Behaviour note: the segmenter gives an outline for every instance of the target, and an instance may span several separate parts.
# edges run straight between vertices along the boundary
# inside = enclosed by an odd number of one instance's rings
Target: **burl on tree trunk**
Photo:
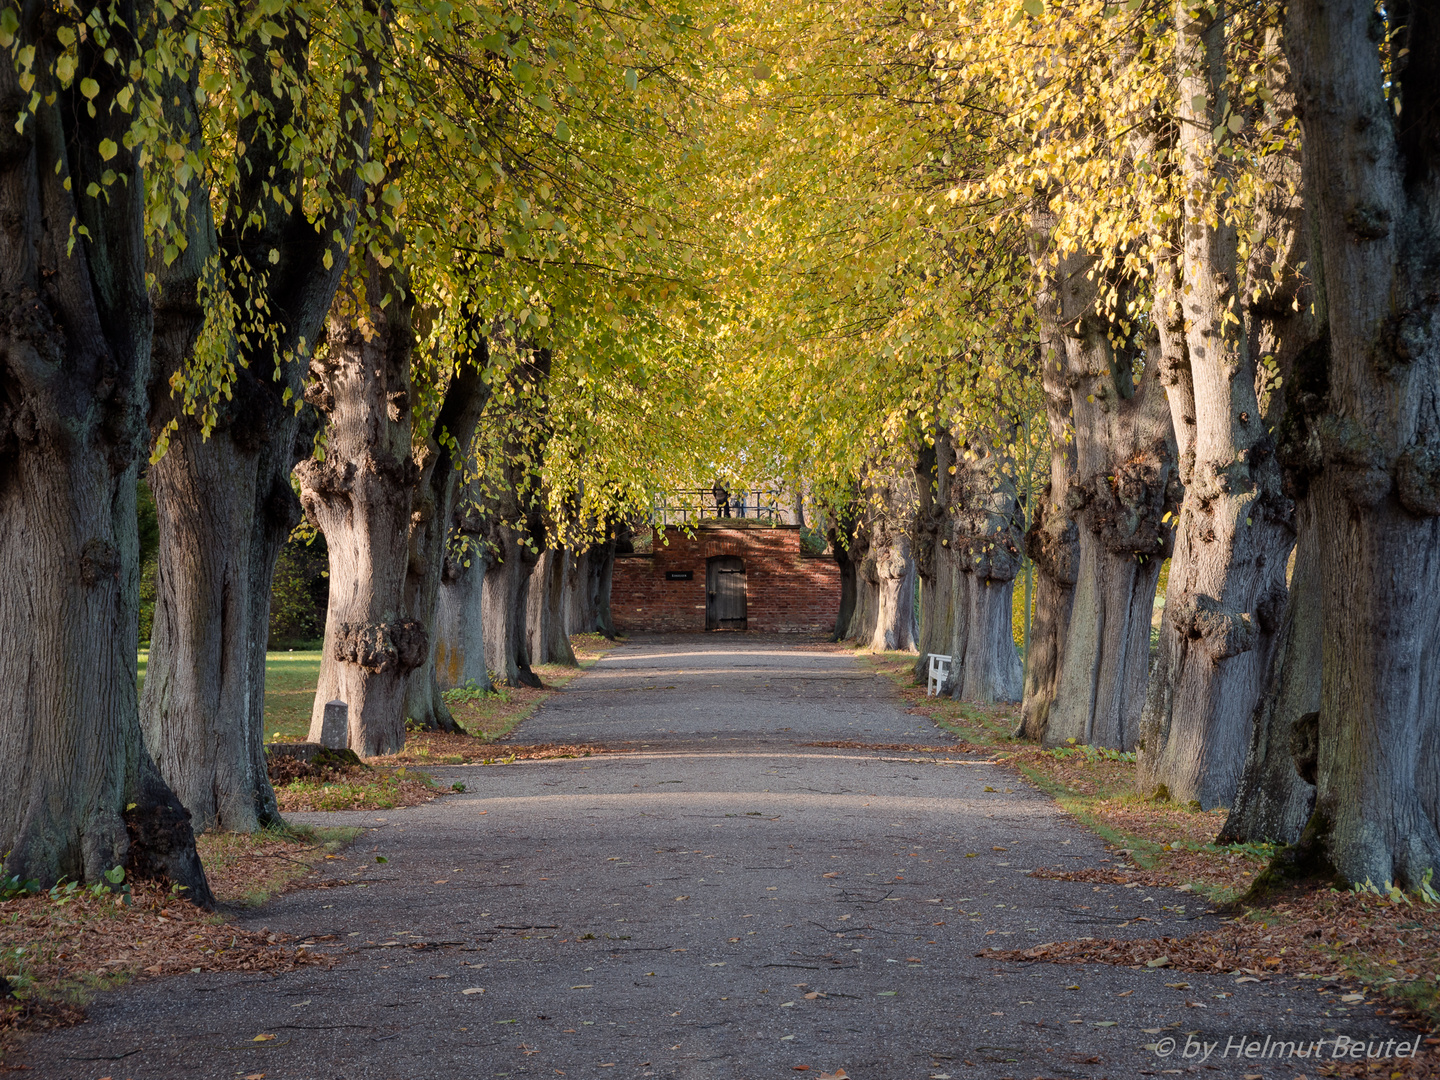
[[[152,313],[145,280],[145,181],[125,138],[131,118],[116,100],[137,90],[127,75],[141,34],[134,8],[117,7],[109,14],[108,59],[77,9],[21,8],[15,47],[35,49],[33,92],[21,91],[13,62],[0,63],[0,311],[0,598],[0,773],[0,842],[4,873],[50,886],[62,877],[99,883],[117,865],[141,876],[168,878],[201,905],[214,903],[196,849],[189,816],[163,780],[142,739],[137,700],[138,552],[135,493],[145,428],[145,395],[151,360]],[[78,66],[99,84],[92,108],[76,83],[64,89],[52,77],[62,32],[78,45]],[[92,183],[104,186],[101,197],[82,195]],[[119,149],[101,157],[102,141]]]
[[[306,517],[324,533],[329,551],[330,588],[322,662],[309,739],[319,742],[325,703],[336,698],[349,704],[349,747],[363,757],[396,752],[404,746],[406,687],[410,673],[424,661],[429,646],[424,625],[409,617],[404,605],[412,496],[421,471],[412,454],[411,360],[414,344],[409,312],[414,301],[399,274],[369,257],[338,291],[329,319],[328,354],[313,361],[305,396],[324,420],[323,457],[313,457],[296,468]]]
[[[1317,728],[1316,807],[1300,846],[1326,861],[1343,880],[1417,887],[1440,863],[1440,791],[1435,764],[1440,747],[1440,521],[1440,295],[1435,283],[1435,252],[1440,249],[1440,112],[1434,105],[1440,98],[1440,13],[1431,3],[1407,6],[1408,26],[1391,28],[1393,68],[1385,71],[1375,37],[1380,16],[1372,6],[1295,0],[1289,5],[1284,46],[1295,76],[1304,136],[1305,190],[1315,202],[1329,323],[1328,411],[1315,420],[1323,472],[1314,485],[1316,515],[1321,524],[1320,564],[1324,670]]]

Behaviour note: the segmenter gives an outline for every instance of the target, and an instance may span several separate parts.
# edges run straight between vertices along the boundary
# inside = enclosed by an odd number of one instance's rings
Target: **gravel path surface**
[[[464,781],[468,792],[404,811],[292,815],[315,824],[362,824],[373,830],[324,871],[333,887],[295,890],[243,920],[301,936],[341,953],[337,967],[285,975],[201,975],[141,982],[98,997],[87,1024],[34,1039],[20,1059],[39,1077],[129,1080],[255,1077],[333,1080],[566,1076],[570,1080],[848,1076],[857,1080],[1115,1077],[1177,1074],[1272,1078],[1314,1075],[1315,1061],[1260,1056],[1277,1041],[1328,1041],[1399,1036],[1362,1003],[1343,1011],[1300,979],[1237,983],[1233,976],[986,961],[976,951],[1067,939],[1190,933],[1216,924],[1193,894],[1028,878],[1029,867],[1083,868],[1120,860],[1037,791],[971,754],[940,761],[899,753],[805,747],[815,741],[941,744],[949,739],[926,720],[906,713],[884,679],[863,673],[851,656],[767,639],[714,635],[634,640],[607,656],[522,726],[519,740],[601,742],[628,747],[618,755],[433,770],[441,781]]]

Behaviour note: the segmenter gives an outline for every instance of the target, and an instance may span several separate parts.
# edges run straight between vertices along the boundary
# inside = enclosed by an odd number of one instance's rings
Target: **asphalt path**
[[[317,879],[239,920],[296,935],[338,955],[336,967],[285,974],[204,974],[143,981],[97,996],[87,1024],[33,1038],[18,1060],[43,1078],[135,1080],[261,1077],[267,1080],[404,1080],[507,1077],[619,1080],[623,1078],[927,1080],[1132,1077],[1189,1074],[1263,1078],[1314,1075],[1315,1058],[1276,1061],[1272,1046],[1316,1043],[1330,1063],[1337,1040],[1403,1037],[1363,1003],[1345,1005],[1315,982],[1089,966],[994,962],[975,953],[1083,937],[1148,937],[1199,932],[1217,921],[1191,893],[1030,878],[1028,869],[1116,866],[1124,861],[1043,795],[980,756],[816,747],[815,742],[940,745],[951,741],[848,655],[789,640],[717,634],[629,641],[553,697],[517,734],[521,742],[588,741],[624,747],[601,757],[435,769],[438,780],[465,783],[466,792],[406,810],[291,815],[300,822],[365,825],[364,837]]]

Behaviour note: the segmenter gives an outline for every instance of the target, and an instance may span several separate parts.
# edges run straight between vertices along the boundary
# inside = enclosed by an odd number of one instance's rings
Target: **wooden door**
[[[746,581],[743,560],[735,556],[720,556],[709,559],[707,565],[706,630],[722,629],[735,630],[745,630],[747,617]]]

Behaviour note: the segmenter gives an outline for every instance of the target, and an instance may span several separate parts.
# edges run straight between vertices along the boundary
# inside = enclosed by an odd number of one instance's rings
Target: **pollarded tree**
[[[1184,200],[1175,273],[1156,273],[1174,280],[1157,298],[1157,326],[1176,341],[1166,351],[1184,353],[1189,394],[1171,393],[1179,432],[1194,422],[1181,467],[1186,492],[1178,520],[1157,664],[1148,696],[1139,759],[1139,784],[1184,802],[1197,801],[1205,808],[1231,805],[1243,765],[1252,714],[1260,698],[1286,599],[1285,563],[1294,539],[1291,502],[1284,494],[1272,434],[1260,407],[1252,313],[1241,290],[1248,284],[1239,237],[1241,222],[1231,194],[1242,182],[1234,136],[1246,125],[1240,85],[1229,72],[1235,40],[1263,34],[1244,23],[1231,5],[1200,5],[1177,0],[1174,13],[1177,115],[1176,169]]]
[[[142,4],[54,7],[35,5],[0,9],[0,14],[0,212],[0,299],[5,311],[0,348],[0,572],[6,584],[0,599],[0,766],[9,780],[0,788],[0,842],[5,874],[50,884],[63,877],[96,882],[118,865],[140,876],[167,877],[202,905],[214,902],[195,850],[190,818],[163,779],[141,737],[136,689],[139,566],[135,495],[143,438],[153,316],[145,280],[144,159],[155,148],[146,136],[158,119],[154,86],[170,74],[165,59],[144,52],[140,34],[154,12]]]
[[[1440,815],[1433,762],[1440,745],[1440,625],[1433,616],[1440,604],[1440,452],[1436,446],[1440,425],[1440,335],[1436,331],[1435,253],[1440,247],[1436,200],[1440,185],[1440,114],[1436,110],[1440,21],[1430,5],[1414,5],[1380,15],[1369,5],[1296,1],[1289,6],[1283,44],[1296,80],[1307,197],[1314,201],[1329,329],[1328,402],[1313,421],[1324,471],[1315,482],[1315,510],[1321,522],[1320,571],[1324,671],[1317,722],[1316,807],[1300,847],[1323,858],[1343,880],[1418,887],[1440,864]]]
[[[411,367],[415,344],[411,320],[413,297],[398,264],[387,254],[370,254],[354,263],[332,305],[325,352],[313,359],[305,398],[325,420],[317,454],[295,469],[307,518],[324,533],[329,554],[330,586],[322,664],[311,722],[310,740],[320,742],[325,703],[338,698],[349,706],[349,747],[364,757],[394,752],[404,746],[406,693],[409,674],[423,662],[430,648],[424,624],[412,618],[405,605],[412,499],[421,471],[411,447],[415,404]]]

